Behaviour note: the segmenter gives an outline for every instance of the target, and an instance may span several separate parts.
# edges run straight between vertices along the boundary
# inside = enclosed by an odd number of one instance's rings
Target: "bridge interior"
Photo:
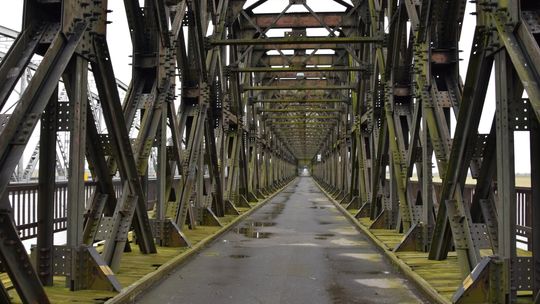
[[[369,244],[367,238],[357,231],[318,188],[311,177],[300,177],[232,230],[222,236],[218,240],[157,286],[138,298],[137,303],[171,303],[183,299],[192,303],[404,303],[421,303],[425,301],[408,281],[396,273],[379,252]]]
[[[330,0],[125,0],[122,7],[129,30],[125,34],[132,46],[130,83],[125,85],[114,76],[120,68],[109,54],[112,41],[121,38],[108,35],[111,0],[25,0],[20,32],[0,27],[0,73],[0,303],[101,303],[162,302],[285,303],[497,303],[540,303],[540,2],[533,0]],[[518,175],[524,162],[529,169],[527,176]]]

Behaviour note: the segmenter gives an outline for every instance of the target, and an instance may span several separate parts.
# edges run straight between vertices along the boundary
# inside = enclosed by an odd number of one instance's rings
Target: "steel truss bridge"
[[[208,226],[220,226],[286,187],[305,168],[338,208],[381,245],[433,301],[464,303],[540,302],[540,45],[540,2],[532,0],[473,0],[475,28],[463,28],[466,0],[327,0],[329,10],[313,9],[307,0],[288,0],[278,11],[260,12],[269,0],[167,0],[123,1],[133,49],[131,82],[119,90],[106,36],[109,10],[107,0],[25,0],[21,33],[1,28],[1,36],[12,40],[0,63],[0,269],[3,273],[0,291],[0,302],[51,303],[59,300],[52,287],[65,276],[65,294],[75,295],[84,290],[120,291],[118,304],[136,289],[122,283],[121,267],[128,267],[134,251],[140,258],[158,256],[172,248],[197,247],[195,233]],[[530,161],[531,172],[529,188],[516,185],[515,161],[515,131],[529,133]],[[405,260],[414,255],[417,265],[443,265],[453,280],[441,288]],[[460,38],[465,31],[474,33],[467,70],[459,72]],[[478,132],[484,107],[495,104],[490,133]],[[66,244],[54,245],[54,231],[67,230]],[[37,242],[29,256],[21,240],[36,237]],[[495,85],[495,102],[486,101],[490,79]],[[26,150],[34,152],[28,165],[21,162]],[[399,238],[395,243],[384,243],[387,235]],[[39,145],[31,144],[31,136],[39,136]],[[149,179],[149,166],[157,175]]]

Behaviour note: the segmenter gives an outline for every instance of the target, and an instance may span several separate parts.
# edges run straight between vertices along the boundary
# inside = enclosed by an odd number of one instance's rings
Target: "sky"
[[[130,56],[132,52],[131,43],[122,0],[109,0],[109,9],[113,11],[109,15],[109,20],[113,22],[108,26],[107,32],[109,47],[116,77],[125,83],[129,83],[131,76]],[[464,82],[474,30],[475,18],[469,13],[474,12],[475,6],[468,2],[460,44],[461,53],[460,72]],[[23,1],[0,0],[0,24],[15,30],[20,30],[22,21]],[[528,132],[515,132],[516,173],[530,173],[529,137]],[[495,107],[495,91],[492,74],[490,86],[486,98],[486,102],[479,129],[479,133],[489,133]],[[254,13],[280,13],[290,0],[270,0],[256,9]],[[330,0],[307,0],[307,4],[315,11],[334,10],[343,10],[342,6]],[[307,11],[302,6],[296,5],[290,8],[288,12]],[[247,5],[256,1],[248,0]]]

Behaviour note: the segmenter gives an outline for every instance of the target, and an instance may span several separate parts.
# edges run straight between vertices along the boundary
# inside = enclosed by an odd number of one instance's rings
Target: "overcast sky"
[[[109,9],[114,10],[109,15],[109,20],[113,22],[108,27],[108,39],[111,56],[115,70],[116,77],[125,83],[129,83],[131,77],[130,56],[132,51],[130,39],[123,6],[123,1],[117,0],[109,0]],[[474,9],[474,5],[468,4],[460,45],[460,49],[462,49],[460,67],[462,77],[465,78],[466,71],[472,38],[474,33],[475,19],[470,14]],[[0,11],[0,24],[15,30],[20,30],[23,6],[23,1],[4,0],[0,0],[2,9]],[[516,152],[516,172],[521,173],[526,173],[530,172],[529,143],[528,132],[516,132]],[[486,98],[486,105],[482,117],[481,124],[479,129],[480,133],[489,133],[491,122],[493,117],[495,100],[494,87],[492,83]],[[307,0],[308,5],[315,11],[337,11],[344,10],[342,6],[330,0]],[[258,13],[267,12],[278,13],[286,6],[289,0],[270,0],[265,4],[260,6],[255,12]],[[300,4],[290,7],[289,12],[300,11],[306,11]],[[248,0],[247,5],[252,3],[256,0]]]

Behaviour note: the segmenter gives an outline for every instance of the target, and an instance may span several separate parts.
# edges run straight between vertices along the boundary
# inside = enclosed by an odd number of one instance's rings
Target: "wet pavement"
[[[405,279],[394,271],[375,247],[349,223],[317,187],[311,177],[301,177],[261,208],[173,273],[165,280],[145,294],[137,303],[279,303],[424,303]]]

